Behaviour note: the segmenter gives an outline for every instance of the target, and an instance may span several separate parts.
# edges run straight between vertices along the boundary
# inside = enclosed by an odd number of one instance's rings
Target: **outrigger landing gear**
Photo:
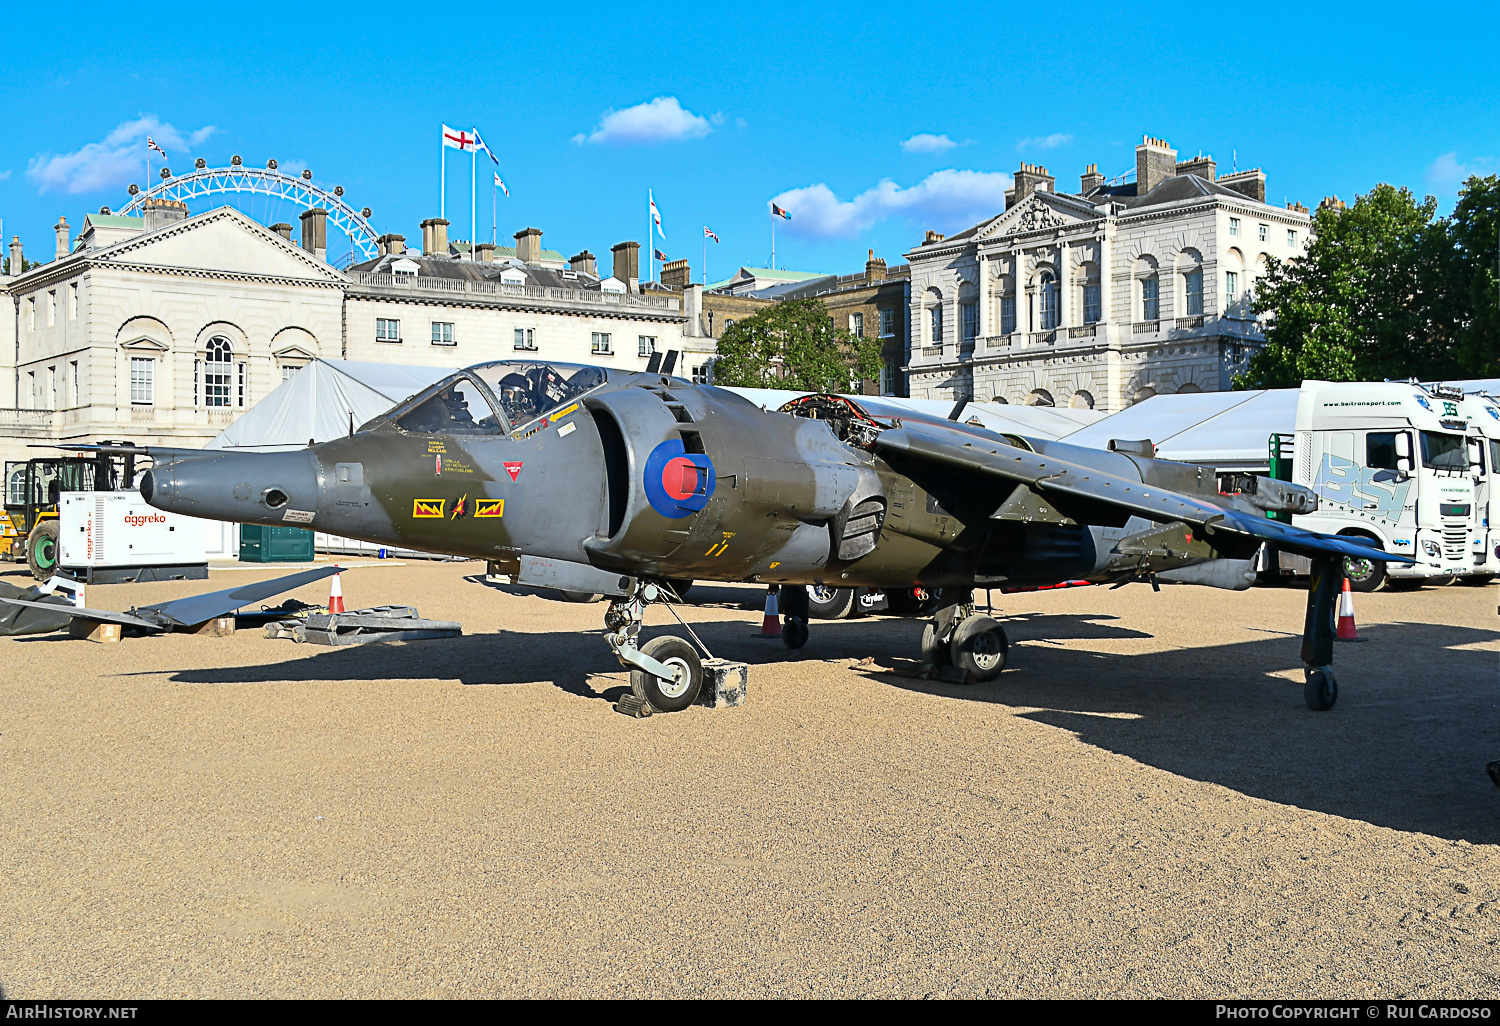
[[[687,708],[697,699],[703,682],[703,664],[694,646],[679,638],[668,636],[655,638],[640,647],[637,643],[647,603],[665,599],[662,591],[656,584],[636,582],[631,596],[613,599],[605,614],[606,639],[620,663],[631,671],[631,688],[637,698],[659,712],[676,712]]]
[[[924,628],[921,645],[924,657],[938,667],[954,666],[977,682],[994,680],[1004,670],[1008,656],[1008,639],[1002,626],[990,616],[978,613],[972,604],[955,604],[939,609],[932,619]]]
[[[1301,653],[1306,681],[1304,695],[1307,706],[1314,711],[1328,711],[1336,703],[1338,692],[1337,683],[1331,666],[1336,634],[1336,604],[1341,589],[1342,573],[1342,557],[1318,556],[1312,559],[1306,617]]]

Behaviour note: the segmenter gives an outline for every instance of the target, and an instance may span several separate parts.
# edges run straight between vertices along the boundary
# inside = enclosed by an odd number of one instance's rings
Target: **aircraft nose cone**
[[[142,497],[154,507],[203,518],[265,524],[295,523],[299,527],[311,526],[306,515],[319,512],[318,469],[313,455],[306,450],[288,453],[204,453],[157,464],[143,475],[140,487]],[[295,520],[288,520],[288,511],[301,513]]]

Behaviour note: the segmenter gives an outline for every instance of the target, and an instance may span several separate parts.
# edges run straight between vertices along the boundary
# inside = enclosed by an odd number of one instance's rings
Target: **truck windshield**
[[[1469,463],[1465,438],[1460,435],[1422,431],[1421,436],[1422,461],[1424,466],[1433,469],[1464,472],[1468,470]]]

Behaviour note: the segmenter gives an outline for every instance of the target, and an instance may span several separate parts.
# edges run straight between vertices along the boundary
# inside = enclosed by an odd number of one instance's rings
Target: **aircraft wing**
[[[184,626],[195,625],[220,616],[225,616],[245,605],[283,593],[339,573],[343,568],[337,565],[306,570],[283,577],[161,603],[143,608]]]
[[[62,606],[57,604],[9,598],[0,598],[0,602],[24,607],[64,613],[74,618],[113,623],[159,631],[165,629],[162,623],[126,613],[82,607]]]
[[[907,421],[902,427],[880,432],[873,445],[881,455],[914,465],[918,477],[922,464],[951,479],[954,475],[997,478],[1026,485],[1041,494],[1050,493],[1109,505],[1133,515],[1160,522],[1180,521],[1204,529],[1207,534],[1222,531],[1272,542],[1285,549],[1304,554],[1336,554],[1367,558],[1378,552],[1383,562],[1416,562],[1409,556],[1385,552],[1360,538],[1323,535],[1215,503],[1209,499],[1184,494],[979,437],[964,442],[958,433]]]

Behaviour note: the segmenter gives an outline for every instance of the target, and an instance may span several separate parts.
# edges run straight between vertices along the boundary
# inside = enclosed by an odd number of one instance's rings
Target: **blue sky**
[[[928,227],[953,232],[995,210],[1020,161],[1045,164],[1069,191],[1088,162],[1110,176],[1133,168],[1133,147],[1144,133],[1166,138],[1183,156],[1211,152],[1221,169],[1263,167],[1272,202],[1353,196],[1384,180],[1436,196],[1447,213],[1464,173],[1500,171],[1500,67],[1487,44],[1500,24],[1494,5],[1157,5],[859,4],[792,6],[462,4],[337,7],[167,7],[130,13],[117,5],[12,5],[0,34],[6,116],[0,120],[0,212],[6,236],[21,234],[30,257],[51,257],[54,222],[126,202],[125,185],[144,180],[145,134],[165,143],[176,171],[200,155],[216,166],[236,152],[257,167],[269,157],[345,188],[351,205],[372,207],[375,227],[419,241],[418,221],[438,213],[439,125],[477,126],[498,154],[511,197],[498,199],[501,242],[526,225],[543,228],[545,247],[607,256],[612,243],[645,239],[647,188],[655,189],[671,257],[687,257],[699,278],[704,224],[723,240],[708,251],[710,279],[770,256],[768,203],[779,196],[794,218],[777,226],[777,262],[792,269],[839,272],[861,269],[867,248],[895,264]],[[450,161],[448,214],[453,238],[469,235],[468,161]],[[480,185],[479,236],[489,238],[491,192]]]

